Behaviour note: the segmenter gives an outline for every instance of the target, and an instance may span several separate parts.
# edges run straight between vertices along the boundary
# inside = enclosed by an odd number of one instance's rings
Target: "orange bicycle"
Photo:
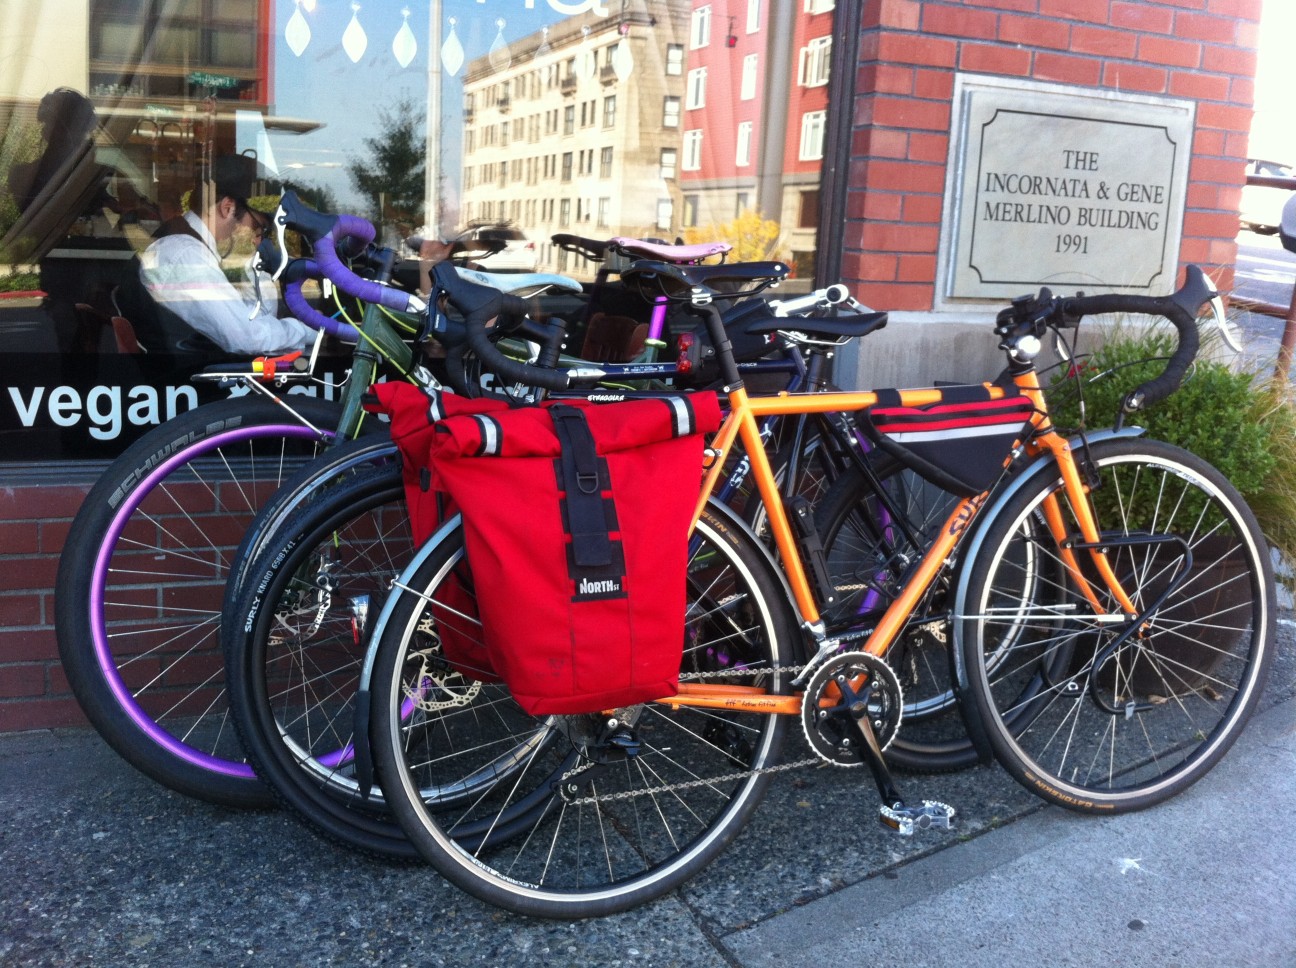
[[[613,913],[662,895],[705,866],[736,836],[776,772],[822,764],[868,767],[882,799],[881,820],[901,832],[949,825],[954,811],[943,803],[903,800],[881,754],[903,727],[904,695],[891,659],[897,642],[922,622],[948,626],[956,688],[971,737],[1022,783],[1053,802],[1081,811],[1114,812],[1148,807],[1204,776],[1236,738],[1258,700],[1270,661],[1275,629],[1273,577],[1266,543],[1242,498],[1205,460],[1121,426],[1067,440],[1053,428],[1034,362],[1045,334],[1094,313],[1160,314],[1176,325],[1181,343],[1163,375],[1126,396],[1127,415],[1174,391],[1197,350],[1196,312],[1215,295],[1200,270],[1190,266],[1184,287],[1171,296],[1026,297],[1001,313],[995,329],[1008,360],[1007,379],[977,387],[747,397],[711,303],[713,269],[640,262],[626,274],[686,301],[705,319],[720,362],[730,412],[709,446],[714,456],[698,498],[688,559],[686,631],[678,694],[642,705],[583,715],[527,717],[499,683],[476,682],[438,664],[442,637],[481,638],[460,525],[450,519],[404,569],[375,624],[363,692],[371,703],[370,742],[386,802],[420,853],[454,884],[491,903],[529,915],[575,918]],[[920,561],[860,562],[858,578],[867,584],[884,568],[894,588],[889,607],[870,626],[842,639],[828,634],[820,613],[835,592],[817,581],[782,503],[757,427],[763,416],[830,412],[864,419],[881,408],[923,419],[952,398],[1029,402],[1029,413],[993,460],[997,480],[960,500]],[[749,458],[776,548],[770,552],[732,512],[710,499],[725,454],[740,444]],[[798,722],[813,755],[793,762],[779,762],[790,722]],[[464,795],[444,793],[460,777]]]

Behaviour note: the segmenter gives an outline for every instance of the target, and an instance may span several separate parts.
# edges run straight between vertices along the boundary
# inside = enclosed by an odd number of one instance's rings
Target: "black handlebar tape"
[[[1177,389],[1198,351],[1199,339],[1195,316],[1201,302],[1191,311],[1184,308],[1184,303],[1194,297],[1196,281],[1190,272],[1190,279],[1178,293],[1164,297],[1112,294],[1068,298],[1062,301],[1063,312],[1074,316],[1120,313],[1159,315],[1168,319],[1177,329],[1179,343],[1162,373],[1157,377],[1139,386],[1125,397],[1124,408],[1128,413],[1155,403],[1167,397]],[[1208,291],[1203,302],[1214,293]]]
[[[447,347],[445,361],[446,381],[456,393],[467,398],[480,396],[482,388],[472,386],[465,370],[465,364],[466,344],[460,342]]]
[[[438,286],[464,317],[468,346],[480,359],[485,367],[509,381],[552,390],[566,389],[569,384],[567,372],[560,370],[546,369],[517,362],[503,355],[492,342],[486,328],[488,323],[503,316],[521,317],[529,307],[526,301],[462,279],[451,265],[441,262],[432,268]]]
[[[312,259],[298,258],[290,261],[280,276],[280,280],[285,284],[302,281],[308,278],[320,278],[319,267]]]
[[[558,365],[566,333],[566,323],[557,317],[541,322],[525,316],[513,330],[515,334],[541,346],[534,365],[541,367],[551,369]]]
[[[330,232],[338,220],[338,216],[315,211],[307,206],[291,190],[284,193],[279,203],[285,214],[287,226],[305,236],[314,243]]]

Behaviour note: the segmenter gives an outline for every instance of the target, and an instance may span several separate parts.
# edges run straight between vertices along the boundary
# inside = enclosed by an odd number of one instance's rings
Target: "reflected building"
[[[800,0],[776,3],[772,0],[692,0],[687,35],[687,61],[679,179],[682,198],[681,226],[686,229],[724,224],[749,211],[779,223],[778,253],[794,262],[802,279],[813,275],[832,39],[834,0]]]
[[[586,274],[584,261],[552,245],[548,239],[557,232],[602,239],[618,235],[672,238],[679,225],[678,165],[684,88],[685,40],[691,0],[627,1],[605,18],[587,12],[510,44],[511,58],[503,64],[487,55],[471,60],[465,68],[463,150],[460,210],[464,227],[505,226],[522,230],[534,245],[538,269]]]

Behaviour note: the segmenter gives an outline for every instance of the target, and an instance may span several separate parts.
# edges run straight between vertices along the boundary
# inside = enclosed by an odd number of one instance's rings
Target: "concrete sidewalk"
[[[710,869],[669,898],[617,917],[575,924],[534,921],[491,909],[447,886],[428,869],[377,864],[323,842],[280,812],[239,813],[188,800],[154,785],[122,762],[87,730],[0,736],[0,872],[4,873],[0,960],[4,965],[545,965],[601,966],[1124,965],[1188,966],[1296,965],[1296,713],[1290,660],[1276,665],[1266,707],[1222,764],[1197,786],[1156,810],[1101,820],[1043,807],[994,766],[904,784],[914,795],[935,796],[960,806],[961,831],[906,842],[876,824],[874,792],[859,772],[824,769],[780,778],[744,835]]]

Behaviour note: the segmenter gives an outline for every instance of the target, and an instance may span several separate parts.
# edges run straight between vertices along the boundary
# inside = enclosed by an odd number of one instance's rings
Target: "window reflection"
[[[92,380],[133,357],[141,382],[186,382],[183,365],[150,359],[148,375],[113,331],[112,320],[126,315],[120,294],[137,276],[136,261],[162,223],[185,212],[192,187],[220,154],[256,159],[255,207],[271,208],[284,187],[293,187],[319,208],[360,213],[374,221],[389,244],[418,229],[444,237],[493,235],[504,247],[480,261],[483,269],[561,270],[588,280],[596,268],[557,249],[549,237],[562,230],[593,236],[703,237],[776,225],[769,253],[796,262],[798,277],[787,286],[809,285],[813,274],[832,44],[832,0],[763,3],[758,0],[433,0],[418,6],[394,0],[310,4],[288,0],[70,0],[29,7],[15,28],[31,36],[33,57],[0,65],[0,285],[30,294],[0,300],[0,359],[26,353],[98,357]],[[93,113],[69,146],[53,144],[39,119],[42,98],[58,88],[75,92]],[[250,249],[240,243],[225,262],[228,276],[242,278]],[[8,411],[0,416],[0,433],[22,423]]]

